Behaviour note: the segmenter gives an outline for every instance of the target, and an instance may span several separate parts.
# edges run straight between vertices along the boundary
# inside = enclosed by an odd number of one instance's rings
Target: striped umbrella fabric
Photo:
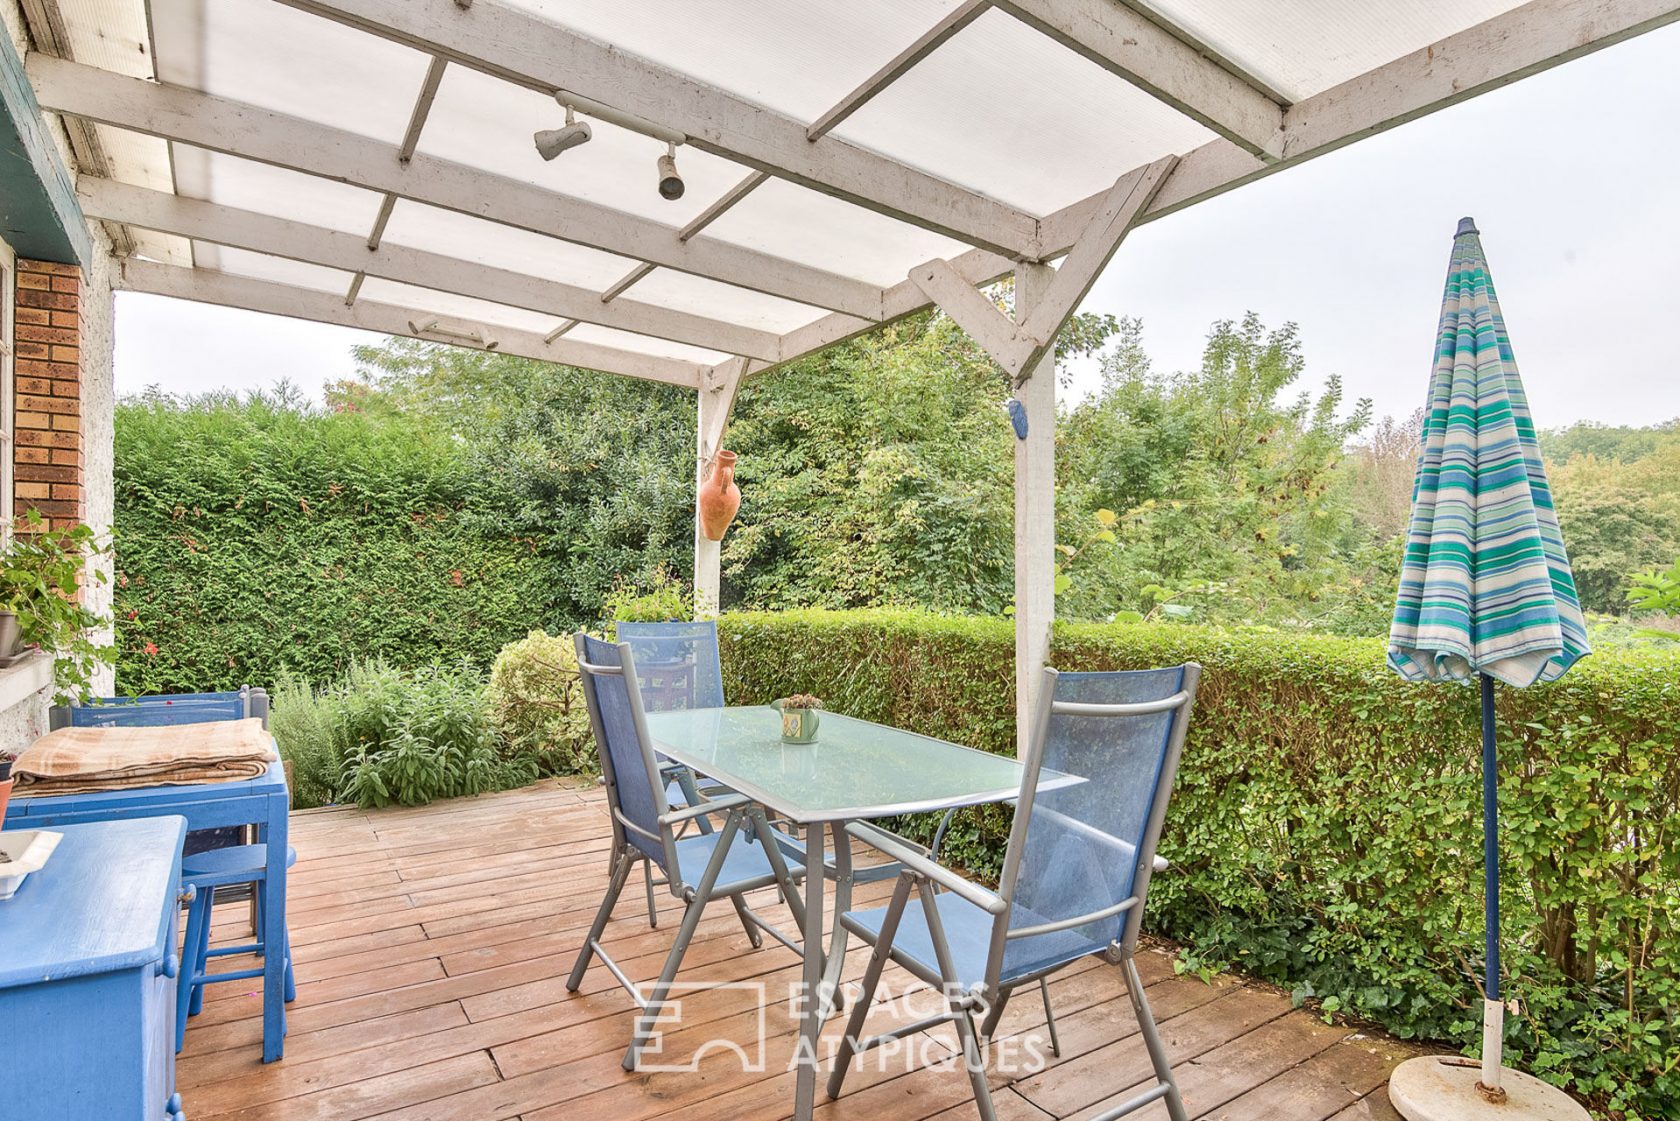
[[[1455,238],[1439,323],[1431,393],[1415,483],[1412,513],[1387,657],[1396,672],[1411,680],[1465,679],[1481,673],[1518,687],[1556,679],[1591,650],[1529,409],[1479,235],[1472,219],[1464,219]]]

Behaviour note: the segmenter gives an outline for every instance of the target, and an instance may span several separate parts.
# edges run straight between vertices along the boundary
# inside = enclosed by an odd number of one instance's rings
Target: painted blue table
[[[63,1121],[182,1121],[181,1104],[174,1087],[174,1012],[177,982],[176,925],[180,907],[180,855],[187,824],[179,815],[62,827],[63,838],[45,866],[28,877],[11,899],[0,902],[0,1038],[5,1040],[7,1073],[0,1113],[7,1117]]]
[[[259,826],[267,852],[267,873],[263,888],[263,942],[270,947],[285,945],[286,867],[289,797],[282,763],[274,762],[262,778],[236,782],[150,787],[134,790],[24,798],[13,794],[5,822],[10,829],[49,828],[78,823],[173,815],[185,818],[189,830],[241,825]],[[264,957],[263,1062],[273,1062],[283,1056],[284,954],[272,953]]]

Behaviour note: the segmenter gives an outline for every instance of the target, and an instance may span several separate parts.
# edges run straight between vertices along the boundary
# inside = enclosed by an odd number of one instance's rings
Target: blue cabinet
[[[45,867],[29,877],[10,900],[0,902],[0,1040],[4,1040],[7,1072],[6,1110],[30,1121],[185,1121],[174,1087],[173,1023],[176,992],[180,854],[187,824],[180,816],[168,816],[62,826],[63,839]]]

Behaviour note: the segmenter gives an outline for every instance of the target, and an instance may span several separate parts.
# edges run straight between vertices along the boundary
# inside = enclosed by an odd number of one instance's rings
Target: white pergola
[[[1680,18],[1679,0],[845,0],[22,0],[37,47],[26,66],[41,107],[65,117],[80,168],[79,204],[113,234],[123,288],[515,354],[691,388],[698,394],[697,480],[719,449],[740,382],[930,305],[943,309],[1017,381],[1031,429],[1016,451],[1016,614],[1019,712],[1028,713],[1053,614],[1055,383],[1051,343],[1132,227],[1352,142]],[[593,140],[545,163],[531,135],[564,122],[562,100],[593,127]],[[696,536],[696,599],[716,608],[719,546]],[[673,202],[656,192],[655,161],[673,140],[686,192]],[[1013,319],[976,288],[1015,275]]]

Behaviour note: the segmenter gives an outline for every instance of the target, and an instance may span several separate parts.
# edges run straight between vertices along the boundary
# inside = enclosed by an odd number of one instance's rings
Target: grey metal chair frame
[[[1155,853],[1179,763],[1201,666],[1186,663],[1179,692],[1160,700],[1126,704],[1095,704],[1052,701],[1041,705],[1024,764],[1023,779],[998,890],[992,891],[968,881],[864,822],[848,824],[848,832],[899,862],[903,868],[878,934],[842,917],[848,929],[874,947],[826,1088],[830,1098],[838,1098],[854,1054],[942,1023],[955,1023],[982,1121],[996,1121],[982,1054],[1014,989],[1036,982],[1044,998],[1053,1051],[1059,1055],[1047,984],[1048,976],[1071,961],[1003,981],[1001,976],[1006,945],[1011,939],[1069,929],[1124,914],[1121,937],[1107,948],[1108,957],[1124,967],[1128,992],[1158,1084],[1088,1121],[1112,1121],[1163,1098],[1172,1121],[1187,1121],[1183,1103],[1134,961],[1151,874],[1167,866]],[[1137,859],[1131,895],[1095,912],[1011,931],[1009,919],[1052,715],[1123,718],[1176,710]],[[860,1037],[880,977],[888,958],[946,994],[946,1011],[874,1036]],[[938,888],[955,893],[994,917],[985,978],[980,986],[965,988],[958,976],[936,902]],[[893,948],[893,941],[912,890],[917,891],[939,965],[936,971]],[[1057,671],[1046,667],[1038,696],[1054,698]],[[984,1015],[978,1027],[973,1017],[977,1011]]]
[[[667,802],[660,768],[648,732],[629,644],[617,644],[621,666],[596,665],[589,661],[582,633],[574,636],[586,702],[607,789],[612,825],[612,869],[608,888],[567,981],[567,990],[577,992],[592,958],[598,956],[641,1009],[622,1066],[634,1071],[640,1050],[647,1043],[707,904],[719,897],[729,897],[756,947],[761,944],[756,932],[767,933],[799,955],[802,947],[745,905],[745,893],[775,885],[797,913],[804,908],[796,880],[803,875],[803,867],[789,868],[779,844],[761,845],[770,868],[767,874],[721,884],[718,879],[737,833],[748,828],[758,837],[771,836],[763,809],[738,793],[674,809]],[[646,998],[600,944],[605,926],[638,861],[651,865],[655,859],[631,842],[631,833],[658,845],[671,894],[685,901],[684,914],[662,972]],[[613,765],[595,689],[596,677],[621,676],[626,684],[643,770],[640,776],[618,776]],[[713,854],[697,884],[683,880],[677,848],[678,833],[684,825],[704,815],[726,814],[722,827],[716,831]],[[657,816],[657,832],[639,826],[622,809],[619,782],[648,782]]]

